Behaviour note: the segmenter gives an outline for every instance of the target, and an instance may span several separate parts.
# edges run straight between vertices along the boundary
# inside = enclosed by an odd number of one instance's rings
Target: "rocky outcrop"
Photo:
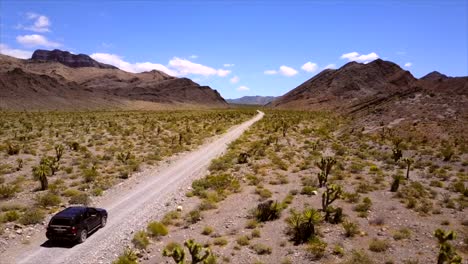
[[[56,49],[51,51],[45,50],[36,50],[33,54],[31,60],[33,62],[58,62],[70,67],[76,68],[81,67],[92,67],[104,69],[117,69],[117,67],[110,65],[101,63],[96,61],[89,56],[84,54],[80,54],[76,55],[66,51]]]

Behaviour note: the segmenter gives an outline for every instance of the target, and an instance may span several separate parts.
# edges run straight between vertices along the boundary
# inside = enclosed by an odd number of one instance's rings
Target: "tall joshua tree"
[[[323,187],[327,182],[328,176],[331,171],[332,167],[336,164],[336,159],[332,157],[322,157],[320,162],[317,162],[316,165],[321,171],[318,176],[319,180],[319,187]]]
[[[405,158],[402,160],[407,166],[406,178],[409,179],[409,174],[411,165],[414,163],[414,160],[410,158]]]
[[[51,170],[49,166],[45,164],[40,164],[40,165],[33,168],[33,175],[34,179],[39,181],[41,185],[41,190],[47,190],[48,188],[48,181],[47,177],[51,174]]]

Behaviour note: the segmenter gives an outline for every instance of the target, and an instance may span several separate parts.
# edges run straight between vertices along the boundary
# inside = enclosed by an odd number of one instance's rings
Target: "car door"
[[[86,217],[86,221],[89,230],[92,230],[98,227],[100,223],[100,219],[98,211],[94,208],[87,208]]]

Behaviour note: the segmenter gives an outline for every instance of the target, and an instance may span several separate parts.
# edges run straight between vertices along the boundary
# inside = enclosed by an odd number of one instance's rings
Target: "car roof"
[[[61,211],[54,216],[55,217],[73,217],[80,214],[85,212],[87,208],[88,207],[80,206],[72,206],[74,207],[69,207]]]

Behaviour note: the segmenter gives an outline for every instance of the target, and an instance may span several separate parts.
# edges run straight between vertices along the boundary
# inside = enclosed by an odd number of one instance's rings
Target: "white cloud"
[[[232,67],[235,65],[233,64],[223,64],[224,67]]]
[[[247,91],[251,89],[246,86],[241,86],[236,89],[239,91]]]
[[[120,56],[114,54],[102,53],[92,53],[90,57],[100,62],[113,65],[125,71],[130,72],[137,73],[147,71],[156,70],[164,72],[169,75],[176,76],[177,74],[175,71],[171,70],[165,66],[160,64],[150,63],[152,62],[133,63],[133,64],[123,60]]]
[[[237,76],[235,76],[231,78],[230,81],[232,83],[238,83],[240,80],[241,79]]]
[[[2,54],[17,58],[23,59],[27,59],[31,58],[33,52],[31,51],[16,49],[12,49],[8,47],[8,46],[4,44],[0,44],[0,54]]]
[[[125,71],[136,73],[141,72],[155,70],[161,71],[166,73],[172,76],[183,76],[191,74],[194,75],[210,76],[213,75],[224,77],[230,74],[232,72],[230,70],[220,69],[216,69],[203,65],[192,62],[188,60],[175,57],[169,61],[167,66],[161,64],[149,62],[143,62],[131,63],[126,61],[120,56],[114,54],[102,53],[94,53],[89,55],[94,59],[100,62],[113,65]]]
[[[189,56],[191,59],[197,59],[198,57],[198,55],[193,55]]]
[[[264,74],[269,75],[273,75],[277,74],[277,71],[275,70],[266,70],[265,69]]]
[[[363,63],[367,63],[374,60],[378,59],[380,57],[374,52],[372,52],[366,55],[364,54],[360,54],[356,52],[350,52],[352,53],[347,53],[342,55],[340,58],[342,59],[346,59],[349,61],[354,61]]]
[[[412,63],[410,62],[408,62],[403,65],[406,67],[411,67],[412,65]]]
[[[19,28],[36,32],[50,32],[49,28],[51,24],[49,18],[46,16],[35,13],[27,13],[25,17],[29,20],[35,20],[33,24],[29,26],[18,25],[18,29]]]
[[[221,77],[224,77],[230,74],[231,72],[230,70],[218,69],[217,71],[217,75]]]
[[[217,75],[221,77],[224,77],[228,75],[231,71],[222,69],[217,70],[213,68],[200,64],[192,62],[188,60],[179,58],[175,57],[169,61],[169,66],[173,68],[181,75],[193,74],[198,75],[208,76],[213,75]]]
[[[328,64],[328,65],[323,68],[325,69],[336,69],[336,65],[334,64]]]
[[[28,47],[41,46],[54,48],[62,46],[61,45],[61,44],[56,42],[50,41],[45,37],[41,35],[35,34],[31,34],[33,35],[22,35],[16,37],[17,42],[23,45]]]
[[[308,62],[303,65],[302,65],[301,69],[307,72],[314,72],[318,69],[318,65],[316,63]]]
[[[290,67],[283,65],[279,67],[279,73],[285,76],[286,76],[290,77],[295,75],[299,72],[298,71]]]

